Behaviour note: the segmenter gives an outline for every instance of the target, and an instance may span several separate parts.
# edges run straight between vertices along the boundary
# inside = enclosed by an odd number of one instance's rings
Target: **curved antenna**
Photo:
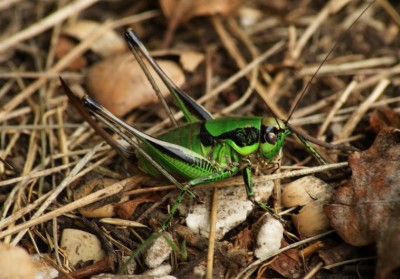
[[[341,42],[345,36],[349,33],[349,31],[371,6],[375,1],[376,0],[372,0],[368,5],[346,30],[341,35],[332,48],[320,64],[317,69],[312,76],[310,80],[307,84],[306,86],[301,93],[299,98],[297,102],[290,112],[285,124],[287,124],[294,112],[297,108],[299,104],[307,92],[311,84],[316,77],[322,67],[326,62],[330,56],[337,47]]]

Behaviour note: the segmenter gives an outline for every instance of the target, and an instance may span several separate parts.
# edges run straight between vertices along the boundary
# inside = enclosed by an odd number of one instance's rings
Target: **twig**
[[[100,0],[77,0],[50,15],[16,34],[0,42],[0,53],[1,53],[12,47],[16,44],[32,37],[39,34],[55,25],[60,22],[71,16],[76,14],[90,6],[99,1]]]
[[[357,82],[353,80],[343,92],[339,95],[338,99],[331,110],[323,123],[320,128],[317,135],[317,138],[320,138],[324,133],[326,129],[332,120],[334,116],[337,112],[342,106],[353,91],[356,86],[358,83]]]
[[[217,222],[218,200],[218,189],[214,187],[213,191],[211,205],[212,205],[210,215],[210,229],[209,233],[208,250],[207,258],[206,277],[208,279],[212,279],[213,277],[213,265],[215,242],[216,222]]]
[[[376,87],[372,93],[358,108],[350,117],[348,122],[345,124],[343,128],[337,136],[336,139],[343,139],[348,137],[362,118],[371,105],[375,102],[376,99],[380,97],[380,96],[384,91],[386,87],[390,84],[390,80],[386,79],[384,79],[380,81],[380,82]]]

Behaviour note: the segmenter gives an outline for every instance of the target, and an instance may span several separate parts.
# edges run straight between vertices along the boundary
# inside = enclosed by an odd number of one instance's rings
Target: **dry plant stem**
[[[265,256],[255,261],[249,265],[235,277],[236,279],[243,278],[248,278],[245,276],[249,276],[256,268],[265,261],[273,257],[291,249],[296,248],[303,245],[313,241],[317,240],[335,232],[336,231],[333,230],[326,232],[294,243],[276,251],[272,252]]]
[[[320,128],[317,135],[317,138],[321,139],[322,136],[331,122],[333,118],[336,113],[342,106],[346,101],[350,95],[353,91],[355,87],[358,83],[357,82],[353,80],[342,93],[338,97],[338,99],[331,110],[323,123]]]
[[[41,77],[37,80],[31,84],[25,89],[21,92],[17,94],[14,98],[3,107],[0,113],[0,119],[3,121],[11,111],[23,102],[27,98],[32,95],[35,91],[39,89],[46,84],[48,78],[54,75],[59,75],[59,73],[78,57],[88,49],[89,49],[94,42],[99,38],[111,27],[116,26],[129,20],[129,22],[138,21],[146,19],[150,17],[154,17],[157,13],[152,11],[131,17],[125,18],[115,22],[106,22],[101,25],[97,28],[85,39],[47,71],[48,75]]]
[[[303,249],[299,251],[299,255],[303,258],[307,258],[311,256],[311,255],[319,250],[321,250],[325,246],[323,241],[318,241],[314,243],[309,245]]]
[[[345,75],[347,72],[352,71],[371,68],[382,67],[386,67],[394,64],[397,62],[397,58],[392,56],[387,57],[383,57],[366,59],[359,61],[352,62],[335,65],[329,65],[325,64],[318,72],[319,75],[328,74],[332,74]],[[310,67],[304,68],[298,72],[300,77],[312,75],[319,68],[317,66]]]
[[[242,106],[249,98],[253,92],[258,81],[258,76],[259,70],[258,72],[258,67],[257,65],[251,73],[250,83],[249,86],[246,91],[242,96],[242,97],[227,107],[222,110],[221,113],[216,114],[216,116],[227,114],[232,111]]]
[[[321,261],[320,263],[319,263],[315,266],[305,275],[303,279],[309,279],[313,278],[316,273],[322,268],[323,264]]]
[[[291,122],[296,125],[316,124],[321,123],[326,117],[326,113],[322,113],[318,114],[315,114],[311,116],[295,119]],[[337,116],[335,116],[332,120],[332,122],[343,122],[348,119],[349,119],[350,115],[346,115],[353,112],[359,107],[357,106],[351,106],[353,107],[348,107],[340,110],[337,112]],[[381,106],[395,103],[400,101],[400,97],[395,97],[393,98],[392,98],[375,102],[370,108],[376,108]],[[339,140],[337,141],[333,141],[336,142],[342,142],[347,140]]]
[[[390,84],[390,80],[386,79],[382,79],[384,80],[381,80],[372,93],[358,108],[351,116],[348,121],[344,126],[340,133],[336,136],[338,140],[346,138],[350,135],[356,126],[370,107],[381,95],[384,91],[386,87]]]
[[[60,149],[61,153],[68,154],[69,152],[66,138],[65,131],[63,128],[60,128],[58,130],[58,137]],[[63,121],[62,112],[63,112],[61,107],[58,107],[57,110],[57,119],[58,123],[60,126],[61,127],[63,126]],[[69,156],[64,156],[66,157],[62,157],[63,166],[69,163]]]
[[[213,277],[213,261],[214,257],[215,239],[216,224],[217,220],[218,200],[218,188],[214,188],[213,191],[211,205],[212,205],[210,215],[210,229],[209,233],[208,250],[207,258],[206,277],[208,279],[212,279]]]
[[[369,261],[376,260],[378,258],[375,256],[371,257],[358,258],[349,260],[340,262],[333,264],[324,266],[323,268],[329,270],[335,268],[351,263],[355,263],[363,261]]]
[[[22,1],[23,0],[4,0],[0,2],[0,11],[8,8]]]
[[[368,88],[376,84],[385,78],[389,78],[395,75],[400,74],[400,63],[391,68],[383,71],[359,83],[354,89],[354,91],[360,91]],[[308,107],[302,108],[293,113],[293,117],[292,124],[295,124],[296,118],[302,117],[306,115],[310,114],[317,110],[326,106],[329,102],[336,98],[336,93],[328,98],[318,102]]]
[[[392,19],[399,27],[400,25],[400,16],[397,10],[393,7],[389,1],[385,0],[381,0],[377,2],[377,3],[382,6]]]
[[[320,12],[307,28],[300,39],[299,39],[297,44],[295,48],[291,53],[292,59],[297,60],[300,56],[304,48],[308,41],[319,27],[327,18],[330,14],[334,14],[344,7],[350,0],[331,0]]]
[[[0,223],[0,229],[2,229],[21,218],[21,217],[30,212],[41,204],[51,193],[52,192],[48,192],[37,199],[33,202],[21,208],[19,211],[15,212],[11,215],[6,218],[3,218]]]
[[[233,40],[226,29],[224,27],[222,21],[220,17],[212,17],[212,23],[218,34],[222,43],[228,51],[228,52],[233,58],[240,69],[245,68],[247,63],[244,59],[236,45],[235,45]],[[272,111],[273,114],[279,118],[284,119],[285,115],[277,105],[274,101],[269,98],[265,88],[261,83],[257,81],[255,88],[257,92],[258,92],[260,96]]]
[[[7,82],[1,87],[0,92],[0,99],[2,99],[10,90],[14,84],[15,80],[8,80],[8,82]]]
[[[53,203],[58,196],[77,176],[77,175],[86,165],[95,154],[101,146],[103,144],[99,144],[94,147],[92,151],[85,155],[81,160],[71,171],[71,172],[60,184],[52,193],[36,212],[32,215],[31,220],[37,218],[49,207],[51,203]],[[13,245],[17,245],[19,241],[24,235],[26,232],[26,230],[23,230],[15,237],[12,243]]]
[[[15,183],[26,180],[30,180],[32,179],[50,175],[51,174],[57,173],[61,171],[69,168],[77,164],[75,163],[77,162],[73,162],[66,165],[62,165],[57,167],[45,169],[46,170],[40,171],[32,172],[27,175],[22,175],[18,177],[3,181],[0,182],[0,187],[6,186]]]
[[[130,184],[135,183],[135,179],[129,178],[119,182],[118,182],[106,188],[91,194],[57,209],[35,218],[31,218],[30,220],[11,229],[0,232],[0,240],[8,235],[14,234],[35,225],[40,224],[61,215],[72,211],[81,207],[85,206],[94,202],[108,197],[117,194],[123,190],[126,185]]]
[[[18,183],[15,187],[10,195],[8,196],[3,208],[3,214],[6,215],[11,207],[13,212],[19,211],[21,205],[22,207],[25,203],[23,200],[25,196],[24,191],[28,183]],[[36,143],[36,139],[37,131],[33,131],[29,138],[29,142],[28,153],[26,157],[24,167],[21,175],[25,175],[31,172],[37,153],[38,147]],[[37,113],[35,115],[34,124],[37,124],[39,118]],[[4,239],[4,243],[9,243],[11,239],[8,237]],[[14,226],[13,223],[8,226]]]
[[[99,27],[89,36],[66,55],[56,63],[53,67],[48,70],[48,72],[53,73],[58,73],[61,71],[85,51],[106,31],[110,24],[108,21]],[[47,77],[42,77],[31,84],[5,105],[0,113],[0,119],[2,119],[11,111],[15,108],[27,98],[32,95],[35,91],[39,89],[47,83]]]
[[[83,10],[99,1],[97,0],[78,0],[58,10],[52,14],[41,20],[31,25],[27,28],[0,42],[0,53],[5,51],[18,43],[35,36],[41,33],[69,17],[77,14]]]
[[[284,42],[280,41],[273,46],[258,57],[248,64],[243,68],[224,82],[211,91],[208,95],[202,97],[197,100],[198,103],[203,104],[208,100],[216,96],[224,90],[228,88],[237,81],[253,69],[257,65],[261,63],[271,56],[275,54],[281,50],[284,46]],[[170,121],[168,120],[164,120],[159,124],[147,130],[146,133],[153,134],[160,130]],[[182,112],[179,112],[174,115],[175,119],[179,120],[183,116]]]
[[[22,71],[18,72],[1,72],[0,75],[0,79],[9,79],[12,83],[13,79],[19,78],[30,79],[37,79],[42,77],[46,77],[48,79],[57,79],[58,81],[59,74],[57,73],[51,73],[47,71],[41,72],[29,72]],[[63,76],[63,77],[68,80],[72,80],[81,81],[83,80],[83,75],[79,73],[65,72],[64,71]],[[1,93],[0,96],[1,98]]]

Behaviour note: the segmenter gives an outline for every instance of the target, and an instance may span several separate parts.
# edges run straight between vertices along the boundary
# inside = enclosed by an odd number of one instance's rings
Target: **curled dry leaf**
[[[128,220],[132,215],[140,204],[150,202],[155,202],[157,198],[153,197],[140,197],[124,202],[116,204],[114,210],[115,214],[119,217],[123,219]]]
[[[323,211],[323,206],[330,200],[333,193],[333,188],[322,180],[312,176],[306,176],[286,185],[283,190],[282,197],[282,205],[285,207],[302,206],[298,213],[292,215],[292,219],[299,234],[303,237],[310,237],[326,231],[329,227],[329,222]]]
[[[377,243],[378,261],[376,273],[376,278],[387,278],[392,270],[400,266],[400,219],[398,215],[400,209],[400,129],[385,128],[378,135],[374,143],[367,151],[354,153],[349,158],[349,165],[353,172],[351,181],[336,191],[333,197],[333,202],[325,207],[325,211],[330,221],[331,225],[346,242],[355,246],[360,246]]]
[[[147,105],[147,104],[159,101],[151,85],[148,81],[140,66],[133,57],[131,53],[126,53],[103,61],[96,64],[88,71],[86,84],[90,95],[94,97],[101,104],[117,116],[122,116],[134,108]],[[179,66],[175,63],[171,61],[161,60],[157,60],[157,62],[167,75],[180,87],[185,81],[184,74]],[[165,95],[169,93],[167,89],[162,83],[160,79],[145,61],[145,63],[156,82],[160,87],[161,92]]]

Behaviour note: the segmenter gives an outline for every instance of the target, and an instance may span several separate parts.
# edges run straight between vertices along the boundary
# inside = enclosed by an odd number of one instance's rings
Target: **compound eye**
[[[275,144],[277,141],[278,137],[276,133],[272,132],[267,132],[265,136],[266,143],[267,142],[271,144]]]

